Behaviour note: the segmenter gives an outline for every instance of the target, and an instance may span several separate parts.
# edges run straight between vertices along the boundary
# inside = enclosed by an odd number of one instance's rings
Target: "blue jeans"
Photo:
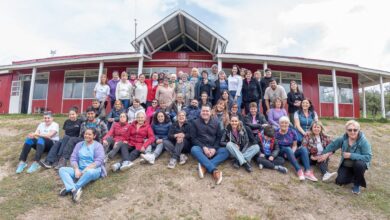
[[[288,159],[295,169],[297,172],[300,168],[301,169],[297,159],[301,159],[303,165],[305,170],[306,171],[310,170],[310,165],[309,154],[307,148],[305,147],[298,148],[294,153],[291,147],[282,147],[281,145],[280,155],[283,157]]]
[[[122,102],[123,106],[123,107],[127,112],[127,108],[128,109],[130,104],[130,100],[129,99],[121,100],[123,99],[119,100]]]
[[[217,149],[215,154],[213,158],[208,158],[204,153],[202,147],[198,146],[193,146],[191,150],[192,155],[200,164],[204,166],[209,173],[211,173],[218,168],[217,167],[217,166],[229,158],[229,154],[228,150],[224,147],[221,147]]]
[[[247,148],[245,151],[241,152],[236,144],[232,142],[228,142],[226,146],[227,149],[234,158],[237,159],[241,167],[244,163],[250,163],[251,159],[260,151],[260,149],[259,145],[253,145]]]
[[[70,191],[74,189],[78,189],[81,188],[86,185],[90,182],[99,179],[101,176],[101,168],[99,168],[91,169],[87,171],[79,178],[77,182],[75,182],[75,172],[73,168],[71,167],[63,167],[59,169],[59,175],[64,184],[67,191]]]
[[[241,113],[242,96],[238,96],[240,97],[237,97],[237,101],[236,102],[238,106],[238,112]],[[236,95],[236,91],[229,91],[229,92],[231,96],[233,100]]]

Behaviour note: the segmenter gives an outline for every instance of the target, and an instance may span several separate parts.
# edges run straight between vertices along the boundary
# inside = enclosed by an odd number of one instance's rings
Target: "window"
[[[33,100],[45,100],[47,99],[48,87],[48,82],[49,74],[47,73],[39,74],[39,72],[36,76],[34,87]]]
[[[143,68],[143,69],[142,73],[144,74],[146,78],[150,78],[151,74],[155,72],[160,73],[162,72],[167,74],[168,73],[175,73],[176,75],[176,67],[155,67],[151,68]],[[126,71],[130,76],[130,73],[138,73],[138,68],[127,68]]]
[[[344,104],[348,104],[353,103],[353,99],[352,80],[350,77],[337,77],[337,81],[338,99],[339,103]],[[320,102],[323,103],[333,103],[334,101],[334,93],[332,77],[331,75],[319,75],[320,93]]]
[[[290,91],[290,82],[292,81],[296,81],[297,84],[300,91],[303,92],[302,83],[302,74],[298,72],[294,72],[276,71],[272,71],[272,77],[275,78],[279,85],[280,85],[285,88],[286,93],[289,93]]]
[[[18,96],[20,95],[21,81],[12,81],[11,90],[11,96]]]
[[[93,98],[93,91],[95,86],[98,81],[98,70],[81,70],[79,71],[70,71],[65,73],[65,80],[63,96],[66,99],[81,99],[83,95],[83,91],[84,93],[84,98],[87,99]]]

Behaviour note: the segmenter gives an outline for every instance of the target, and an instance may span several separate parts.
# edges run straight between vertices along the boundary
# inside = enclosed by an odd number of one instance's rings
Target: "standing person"
[[[201,117],[192,122],[191,134],[191,138],[193,146],[191,150],[191,153],[198,162],[198,172],[200,179],[204,178],[205,173],[208,172],[212,174],[215,182],[218,186],[222,181],[222,172],[216,168],[217,166],[224,161],[229,158],[229,151],[224,147],[220,147],[221,131],[217,119],[211,117],[211,108],[208,106],[202,106],[201,111]]]
[[[200,96],[198,97],[200,97],[199,102],[199,108],[201,108],[201,107],[206,105],[212,107],[212,105],[209,101],[209,97],[207,93],[208,92],[202,92]]]
[[[141,153],[145,151],[155,140],[154,134],[152,129],[150,125],[146,123],[146,116],[144,112],[139,112],[136,116],[136,121],[131,123],[127,137],[128,137],[128,144],[122,144],[120,149],[122,160],[121,162],[114,163],[111,167],[112,171],[115,172],[119,170],[123,171],[129,169],[134,165],[133,161],[139,157]]]
[[[174,91],[176,90],[177,82],[177,75],[175,73],[171,73],[171,75],[170,73],[168,77],[169,79],[169,86],[174,89]]]
[[[250,70],[246,70],[245,73],[245,78],[243,82],[241,93],[242,93],[242,100],[244,104],[245,108],[245,113],[248,114],[249,112],[249,105],[251,102],[255,102],[259,109],[259,101],[261,93],[261,89],[260,85],[257,80],[253,78],[252,72]]]
[[[332,154],[324,161],[320,162],[318,161],[323,151],[331,142],[330,136],[326,135],[323,127],[322,123],[318,121],[319,122],[313,122],[310,128],[303,138],[302,142],[302,146],[307,148],[310,155],[310,163],[318,166],[323,176],[322,181],[330,181],[334,177],[338,174],[336,172],[330,173],[328,171],[328,166],[329,158]]]
[[[110,88],[108,84],[107,83],[107,76],[106,74],[102,74],[100,80],[100,84],[99,82],[95,85],[94,92],[94,98],[98,100],[103,108],[106,108],[107,104],[107,100],[110,93]]]
[[[287,95],[283,86],[278,85],[275,78],[271,78],[269,86],[265,91],[264,97],[266,104],[267,111],[267,115],[270,110],[270,109],[274,107],[273,104],[274,100],[278,97],[282,99],[282,105],[286,107]]]
[[[190,153],[191,149],[191,145],[190,126],[187,122],[186,117],[186,113],[183,111],[179,111],[177,115],[177,121],[173,123],[169,130],[168,135],[168,139],[164,140],[163,143],[165,150],[169,152],[171,156],[168,164],[168,168],[172,169],[176,166],[178,159],[180,165],[185,164],[188,158],[184,153]]]
[[[259,133],[256,137],[258,142],[260,146],[260,153],[258,157],[256,159],[257,164],[258,164],[260,169],[266,168],[269,169],[273,169],[285,174],[288,172],[287,168],[283,166],[281,165],[283,165],[285,161],[282,157],[278,156],[280,151],[280,149],[277,141],[275,138],[275,131],[273,127],[269,125],[265,127],[263,131]]]
[[[309,98],[305,98],[301,101],[301,105],[299,110],[294,113],[294,115],[295,127],[297,131],[297,138],[299,145],[301,142],[303,137],[309,129],[311,125],[314,121],[318,121],[318,116],[314,109],[314,107],[312,104],[311,100],[307,99]]]
[[[256,138],[257,134],[257,133],[261,132],[264,126],[268,125],[268,124],[265,118],[262,114],[258,112],[257,105],[255,102],[251,102],[249,106],[249,114],[246,115],[244,119],[244,121],[245,125],[249,127],[252,131],[252,133]]]
[[[300,91],[298,86],[296,82],[295,81],[291,81],[290,84],[290,91],[287,95],[288,111],[290,119],[290,121],[294,122],[295,125],[294,114],[297,110],[298,111],[304,98],[304,94],[301,92]]]
[[[195,97],[199,97],[202,95],[200,94],[206,93],[208,96],[208,100],[211,104],[212,103],[213,97],[212,93],[215,86],[214,82],[209,81],[208,76],[208,72],[205,70],[201,73],[202,77],[200,81],[195,85]]]
[[[168,115],[167,115],[163,112],[159,112],[154,115],[152,123],[152,127],[155,138],[155,142],[152,145],[150,151],[146,152],[145,154],[141,154],[141,157],[147,162],[151,164],[154,164],[156,159],[161,155],[164,149],[163,142],[163,141],[168,139],[168,136],[169,130],[172,124],[170,120]]]
[[[148,87],[146,83],[145,82],[145,75],[140,73],[138,81],[135,83],[134,90],[134,99],[136,99],[140,100],[140,105],[141,103],[142,107],[146,109],[146,105],[148,92]]]
[[[210,78],[208,79],[212,82],[214,82],[219,78],[218,74],[219,76],[218,72],[218,68],[217,64],[213,64],[211,67],[211,72],[208,77]]]
[[[259,147],[257,144],[253,145],[250,145],[248,135],[246,130],[243,126],[239,120],[238,116],[233,116],[230,120],[230,122],[223,132],[222,137],[220,141],[220,145],[226,147],[232,157],[233,156],[235,159],[235,167],[243,166],[247,172],[251,173],[253,171],[252,167],[250,163],[252,158],[259,152]]]
[[[114,106],[116,99],[116,87],[120,80],[119,77],[119,72],[115,70],[114,72],[113,70],[112,76],[113,78],[107,82],[110,88],[110,94],[109,94],[111,105],[111,109],[115,107]]]
[[[55,142],[59,141],[59,126],[54,120],[52,116],[51,112],[45,112],[43,116],[44,121],[39,124],[35,132],[29,134],[25,140],[23,148],[19,158],[19,163],[16,170],[17,174],[21,173],[26,168],[28,164],[26,163],[28,155],[32,148],[36,149],[36,153],[34,158],[34,162],[32,163],[26,173],[32,173],[38,171],[40,168],[39,162],[43,153],[48,152]]]
[[[239,112],[241,112],[241,105],[242,101],[241,92],[243,82],[242,77],[238,74],[239,70],[239,68],[237,65],[233,65],[231,74],[228,78],[228,89],[235,103],[236,101],[239,107],[238,113]]]
[[[272,72],[270,68],[268,68],[264,70],[265,75],[261,80],[260,82],[262,90],[261,98],[262,100],[262,104],[263,114],[266,115],[267,113],[267,109],[266,102],[264,98],[265,92],[266,90],[269,86],[269,84],[272,78]]]
[[[98,142],[94,140],[96,134],[96,130],[92,128],[88,128],[84,134],[84,141],[78,143],[75,148],[71,156],[71,167],[62,167],[59,171],[59,175],[61,179],[65,186],[60,192],[60,196],[65,196],[71,193],[72,195],[72,200],[75,202],[79,202],[82,194],[82,188],[89,183],[103,177],[107,176],[107,173],[105,169],[104,160],[105,156],[103,146]],[[77,179],[77,182],[74,180]]]
[[[131,83],[130,83],[128,79],[128,75],[126,71],[123,71],[121,74],[121,79],[116,88],[116,98],[122,102],[124,109],[128,109],[128,108],[130,105],[131,99],[133,95],[133,87]]]
[[[166,77],[164,77],[162,86],[158,86],[155,97],[159,102],[161,104],[163,100],[165,102],[167,106],[170,106],[174,100],[175,98],[175,93],[174,89],[169,86],[169,79]]]
[[[131,72],[130,74],[130,78],[129,81],[133,87],[134,87],[138,80],[137,79],[137,74],[135,72]]]
[[[200,80],[199,71],[198,69],[194,67],[193,69],[192,67],[191,74],[191,75],[189,79],[190,83],[191,84],[194,89],[196,84]]]
[[[178,83],[175,89],[175,93],[177,94],[181,93],[182,94],[184,99],[185,105],[189,105],[190,104],[190,100],[194,98],[194,89],[190,82],[188,80],[188,75],[187,73],[183,73],[182,75],[181,73],[181,79]]]
[[[136,116],[138,113],[139,112],[144,112],[145,114],[145,110],[141,105],[140,100],[136,98],[135,100],[134,98],[133,105],[130,107],[129,108],[127,113],[128,117],[128,123],[132,123],[136,118]]]
[[[310,168],[309,154],[307,148],[303,147],[298,147],[297,142],[297,136],[295,131],[289,127],[290,122],[288,116],[284,116],[279,119],[280,129],[276,133],[275,137],[280,147],[280,156],[284,156],[285,159],[288,159],[291,164],[295,169],[300,180],[302,181],[306,179],[306,178],[315,182],[319,180],[314,176],[313,172]],[[304,167],[304,171],[300,166],[297,159],[300,159]]]
[[[218,78],[219,79],[215,80],[215,88],[213,91],[213,95],[214,99],[213,101],[213,105],[215,105],[217,101],[221,98],[223,90],[224,91],[228,91],[228,80],[226,79],[226,75],[224,71],[221,70],[218,74]]]
[[[119,122],[121,112],[122,113],[127,111],[123,108],[122,102],[120,100],[116,100],[114,105],[114,109],[113,107],[111,111],[107,116],[107,121],[108,121],[107,125],[109,131],[111,127],[114,122]]]
[[[369,167],[372,159],[372,154],[371,145],[366,138],[364,134],[360,129],[360,125],[356,120],[351,120],[346,123],[345,128],[345,134],[337,138],[333,141],[325,148],[318,162],[322,162],[326,160],[335,150],[341,149],[341,158],[338,169],[337,173],[336,184],[341,185],[345,185],[351,183],[353,183],[352,193],[356,194],[360,194],[360,187],[366,187],[366,181],[364,176],[365,172]]]
[[[68,118],[64,123],[63,125],[63,129],[65,133],[63,137],[58,141],[54,143],[49,152],[45,160],[43,161],[44,160],[39,161],[39,164],[43,167],[47,169],[49,169],[55,167],[59,159],[63,152],[64,148],[71,137],[78,137],[80,132],[80,129],[82,122],[79,118],[78,120],[77,110],[73,108],[72,107],[69,111]]]
[[[280,128],[279,127],[279,119],[283,116],[287,116],[287,113],[283,106],[283,102],[282,102],[281,98],[277,97],[274,101],[273,106],[274,106],[268,113],[268,120],[269,124],[273,126],[276,129]]]
[[[105,151],[105,152],[109,152],[107,156],[109,160],[110,159],[113,159],[116,154],[120,149],[122,144],[127,144],[128,138],[128,132],[130,128],[130,123],[129,125],[128,120],[127,113],[123,112],[120,114],[120,118],[118,122],[114,123],[112,127],[108,132],[103,138],[102,141]]]
[[[146,82],[148,90],[147,97],[147,107],[151,106],[152,101],[155,99],[155,95],[157,90],[157,88],[159,84],[158,78],[158,74],[159,73],[155,72],[151,74],[151,79],[145,79],[145,84]]]

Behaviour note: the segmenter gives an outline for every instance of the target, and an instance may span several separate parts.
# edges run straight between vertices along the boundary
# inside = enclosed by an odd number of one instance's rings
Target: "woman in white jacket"
[[[122,102],[124,109],[126,109],[129,107],[133,93],[133,87],[129,81],[128,79],[128,75],[126,71],[123,71],[121,74],[121,78],[120,82],[118,82],[116,89],[116,98]]]
[[[233,65],[231,74],[228,78],[228,89],[231,96],[237,104],[238,106],[238,111],[240,114],[241,110],[241,105],[242,101],[241,92],[243,82],[242,77],[238,74],[239,72],[239,68],[237,65]]]

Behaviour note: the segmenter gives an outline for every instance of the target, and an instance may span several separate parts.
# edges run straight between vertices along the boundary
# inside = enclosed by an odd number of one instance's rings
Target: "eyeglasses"
[[[152,102],[152,104],[157,104],[157,102]]]
[[[358,132],[358,129],[347,129],[348,132]]]

